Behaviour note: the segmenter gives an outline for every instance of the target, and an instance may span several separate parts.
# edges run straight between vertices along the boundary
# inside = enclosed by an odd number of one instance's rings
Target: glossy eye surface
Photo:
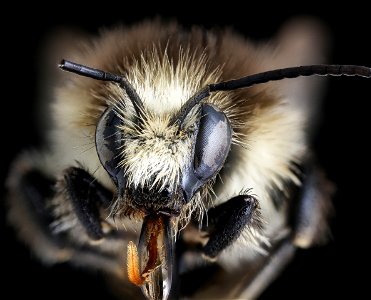
[[[197,190],[210,179],[214,177],[220,170],[222,168],[227,157],[230,149],[232,137],[232,130],[228,119],[224,113],[220,111],[215,107],[209,104],[202,105],[201,118],[199,122],[197,135],[194,148],[194,156],[192,165],[187,168],[183,171],[182,185],[185,200],[189,201]]]
[[[121,170],[118,166],[121,159],[120,156],[120,150],[122,146],[121,132],[117,128],[122,122],[115,112],[113,107],[108,107],[101,117],[98,123],[96,130],[96,147],[99,159],[101,163],[105,169],[109,174],[117,185],[117,177]]]
[[[204,105],[202,111],[202,116],[200,122],[194,153],[194,171],[196,176],[203,181],[207,180],[214,176],[221,168],[229,152],[231,141],[231,128],[228,120],[224,113],[220,112],[217,108],[211,105]]]

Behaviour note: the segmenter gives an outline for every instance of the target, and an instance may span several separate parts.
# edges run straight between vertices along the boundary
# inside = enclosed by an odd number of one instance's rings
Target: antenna
[[[63,59],[60,63],[59,66],[62,70],[74,73],[83,76],[91,78],[98,80],[115,82],[119,84],[126,92],[132,102],[137,115],[138,116],[143,116],[144,112],[144,107],[142,102],[139,96],[133,87],[126,78],[126,77],[89,67],[66,60]]]
[[[171,120],[171,124],[178,122],[180,125],[192,108],[213,92],[224,91],[228,91],[251,87],[253,85],[266,83],[270,81],[278,81],[284,79],[296,78],[302,76],[359,76],[369,78],[371,77],[371,68],[362,66],[352,65],[310,65],[306,66],[302,66],[279,69],[264,72],[251,75],[237,79],[213,84],[210,84],[199,91],[186,102],[183,105],[178,114]]]

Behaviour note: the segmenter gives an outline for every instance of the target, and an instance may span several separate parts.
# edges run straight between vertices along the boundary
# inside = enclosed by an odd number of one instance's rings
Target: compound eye
[[[204,104],[202,110],[202,115],[200,121],[194,152],[194,172],[197,178],[204,182],[213,177],[222,167],[229,152],[232,138],[232,132],[230,124],[225,114],[217,109],[216,107],[209,104]]]
[[[96,131],[96,148],[100,162],[109,174],[113,180],[117,183],[117,177],[121,169],[119,166],[119,162],[121,161],[120,150],[122,147],[122,140],[121,131],[117,128],[123,121],[119,118],[114,110],[113,105],[105,110],[100,119],[97,126]]]
[[[228,119],[225,114],[212,105],[208,104],[202,104],[201,117],[198,123],[198,129],[193,152],[193,160],[183,171],[181,185],[183,192],[184,201],[186,202],[190,201],[199,188],[203,186],[206,182],[217,174],[223,166],[230,149],[232,138],[232,130]]]

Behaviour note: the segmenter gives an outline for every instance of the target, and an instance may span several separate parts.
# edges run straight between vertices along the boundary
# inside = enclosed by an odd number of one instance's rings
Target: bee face
[[[218,173],[228,153],[231,132],[224,134],[226,146],[223,154],[216,154],[220,160],[214,163],[215,159],[210,153],[211,141],[205,137],[211,133],[213,124],[208,117],[212,109],[204,110],[202,105],[197,104],[179,118],[188,99],[204,84],[215,81],[221,75],[218,70],[207,70],[205,55],[190,55],[190,50],[175,49],[175,59],[169,59],[167,51],[160,53],[158,49],[154,48],[148,52],[144,51],[140,60],[126,65],[126,71],[121,71],[128,79],[132,92],[114,84],[97,84],[93,89],[101,103],[108,106],[98,119],[95,137],[96,148],[99,160],[115,184],[118,192],[115,207],[127,207],[147,213],[165,211],[175,215],[180,215],[183,206],[190,203],[201,209],[204,205],[197,195],[206,194],[209,187],[206,183]],[[139,105],[134,104],[133,97],[137,97]],[[230,123],[222,112],[225,124]],[[220,119],[214,112],[214,120]],[[152,198],[151,202],[140,200]],[[224,108],[215,107],[215,112]],[[214,151],[222,151],[220,147]],[[204,144],[209,144],[206,149]]]
[[[229,153],[232,136],[232,130],[227,116],[215,106],[207,104],[197,105],[184,116],[180,113],[185,110],[180,108],[178,115],[183,117],[163,118],[142,110],[139,116],[129,116],[125,105],[121,102],[106,109],[99,121],[96,132],[96,148],[101,163],[117,186],[119,201],[146,214],[163,213],[175,216],[179,215],[184,204],[189,203],[197,192],[204,187],[209,180],[215,177],[222,167]]]

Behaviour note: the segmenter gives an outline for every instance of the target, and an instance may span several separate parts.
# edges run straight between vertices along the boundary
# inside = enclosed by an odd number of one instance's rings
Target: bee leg
[[[73,205],[76,214],[79,220],[85,228],[86,232],[91,239],[96,240],[103,238],[103,234],[99,212],[99,207],[107,208],[112,199],[112,193],[104,187],[93,177],[86,171],[80,168],[72,167],[65,172],[64,179],[65,180],[67,193]]]
[[[306,248],[323,241],[326,237],[329,230],[327,220],[332,211],[332,207],[330,199],[334,189],[333,185],[327,180],[323,172],[313,163],[307,166],[304,170],[304,177],[301,191],[292,208],[292,230],[286,234],[288,235],[275,243],[269,251],[269,256],[256,266],[256,272],[244,275],[241,286],[247,287],[232,297],[247,299],[257,298],[272,281],[278,276],[281,271],[293,257],[297,248]]]
[[[55,220],[54,208],[51,200],[57,196],[56,180],[43,172],[34,164],[31,156],[27,154],[22,154],[14,163],[6,183],[7,191],[7,195],[6,199],[9,209],[7,217],[8,222],[16,229],[19,237],[33,249],[34,253],[40,257],[44,262],[49,263],[57,261],[65,261],[68,254],[63,245],[63,237],[53,233],[50,226]]]
[[[238,238],[245,227],[250,224],[253,225],[254,221],[258,215],[258,201],[250,195],[239,195],[223,203],[216,207],[209,209],[207,215],[207,224],[203,224],[203,228],[209,233],[209,239],[208,241],[202,250],[205,255],[211,258],[215,258],[220,252],[233,243]]]
[[[32,211],[36,216],[39,221],[44,225],[49,224],[53,219],[52,212],[51,208],[47,205],[47,199],[54,196],[55,192],[54,187],[55,181],[48,178],[46,176],[36,169],[33,169],[24,174],[20,176],[19,187],[19,192],[27,199]]]
[[[104,270],[116,276],[121,276],[124,272],[122,266],[122,255],[115,256],[112,249],[123,249],[120,253],[124,251],[122,242],[125,238],[134,239],[134,236],[128,236],[126,232],[114,231],[105,232],[105,241],[110,247],[104,248],[101,243],[96,243],[89,238],[83,225],[78,219],[75,209],[69,196],[67,184],[64,178],[56,179],[39,169],[39,165],[33,163],[35,158],[26,153],[19,157],[14,163],[6,182],[7,192],[6,203],[9,208],[7,216],[7,220],[15,229],[20,239],[30,247],[35,255],[48,265],[67,261],[80,266],[84,265],[91,268]],[[100,195],[98,205],[113,197],[104,189],[100,189],[95,187],[94,192]],[[122,282],[122,287],[130,288]],[[81,172],[76,170],[75,174]]]
[[[334,190],[333,184],[327,180],[323,172],[313,164],[307,168],[303,185],[300,197],[293,207],[292,211],[293,227],[293,243],[297,246],[303,248],[307,248],[311,246],[325,241],[329,231],[327,221],[333,210],[332,204],[330,200]]]

